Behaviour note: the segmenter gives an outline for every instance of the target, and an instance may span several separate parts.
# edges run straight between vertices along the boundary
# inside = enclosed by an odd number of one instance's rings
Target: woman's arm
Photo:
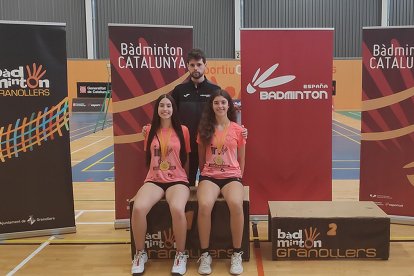
[[[238,148],[237,153],[237,159],[239,163],[241,171],[242,177],[244,173],[245,161],[245,149],[246,145],[242,145],[242,146]]]
[[[201,144],[198,144],[198,148],[199,162],[199,168],[201,174],[203,168],[206,161],[206,152],[205,145],[203,143],[199,143]]]
[[[188,177],[189,173],[189,155],[187,152],[187,158],[186,162],[184,166],[185,171]]]

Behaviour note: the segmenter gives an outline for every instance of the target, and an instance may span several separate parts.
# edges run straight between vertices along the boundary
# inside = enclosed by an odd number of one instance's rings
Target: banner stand
[[[329,28],[291,29],[241,29],[241,98],[243,105],[242,123],[250,130],[246,150],[246,167],[242,181],[251,188],[250,201],[251,199],[250,212],[255,220],[262,220],[268,213],[268,201],[330,201],[332,197],[332,97],[333,29]],[[310,45],[309,41],[317,42]],[[306,139],[302,138],[306,133]]]
[[[187,80],[188,76],[185,59],[186,55],[192,48],[193,30],[191,26],[140,25],[122,24],[108,24],[112,88],[112,101],[114,140],[115,188],[115,229],[129,227],[129,215],[128,202],[142,185],[148,170],[145,164],[145,158],[143,138],[141,131],[143,126],[151,122],[153,111],[152,104],[160,95],[170,93],[175,86]]]
[[[45,236],[57,235],[75,233],[76,231],[76,227],[67,227],[63,228],[50,229],[31,231],[19,232],[0,234],[0,240],[15,239],[26,238],[30,237]]]
[[[117,229],[122,229],[129,228],[130,226],[130,219],[116,219],[114,223],[114,228]]]
[[[0,48],[0,197],[0,240],[71,233],[76,232],[70,151],[69,122],[69,105],[67,81],[66,24],[47,22],[0,21],[0,37],[5,38]]]
[[[363,201],[374,201],[390,218],[392,223],[407,224],[414,224],[414,153],[414,119],[412,111],[414,107],[414,73],[413,69],[414,53],[414,26],[363,27],[362,38],[362,91],[361,126],[360,188],[359,199]]]

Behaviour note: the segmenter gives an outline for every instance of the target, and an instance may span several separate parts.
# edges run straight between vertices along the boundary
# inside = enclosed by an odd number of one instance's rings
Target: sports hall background
[[[334,62],[333,79],[337,81],[337,93],[334,97],[334,109],[358,119],[361,103],[361,60],[362,28],[372,26],[401,26],[414,25],[414,0],[153,0],[0,0],[0,20],[52,22],[66,22],[68,69],[68,92],[70,98],[76,98],[76,83],[84,81],[108,82],[108,23],[171,25],[184,25],[193,26],[194,46],[203,49],[208,57],[209,67],[225,62],[237,62],[240,47],[238,34],[238,28],[307,28],[334,27]],[[88,271],[114,275],[120,273],[128,274],[129,269],[127,236],[119,231],[113,234],[113,224],[96,234],[93,229],[84,230],[83,226],[92,220],[103,223],[110,222],[104,211],[106,207],[104,201],[112,201],[111,191],[100,187],[90,189],[76,199],[76,194],[81,188],[75,184],[75,209],[86,209],[85,204],[96,200],[94,193],[100,189],[102,201],[92,209],[102,209],[97,215],[87,211],[79,215],[77,222],[79,232],[83,233],[81,238],[69,237],[65,240],[74,245],[71,255],[59,255],[59,241],[55,243],[47,257],[38,261],[39,256],[30,261],[22,270],[23,274],[40,275],[47,271],[53,273],[68,260],[80,263],[80,271],[74,270],[73,275],[89,266],[94,267],[100,266],[107,271],[98,269]],[[391,262],[402,255],[398,252],[412,252],[408,256],[403,255],[396,264],[392,263],[385,266],[380,263],[352,263],[354,272],[363,271],[368,275],[380,274],[385,275],[410,275],[410,260],[414,255],[414,248],[398,241],[412,236],[412,227],[407,229],[397,227],[398,234],[394,236],[394,247],[391,247]],[[0,274],[6,273],[38,247],[43,240],[39,238],[34,238],[22,243],[18,249],[2,246],[0,250]],[[298,264],[282,263],[282,273],[287,271],[317,275],[318,271],[330,275],[341,270],[350,263],[336,261],[319,267],[314,263],[305,267]],[[72,116],[72,129],[84,128],[86,124],[94,126],[98,116],[91,114],[91,116]],[[72,148],[72,167],[76,166],[83,157],[79,146],[73,143]],[[278,271],[271,263],[265,261],[265,271]],[[84,129],[71,135],[73,141],[83,136]],[[98,258],[107,258],[113,260],[112,264],[99,263]],[[90,259],[83,264],[81,255],[87,252]],[[101,141],[102,137],[90,137],[90,143]],[[100,151],[97,160],[106,156],[110,153]],[[110,244],[123,244],[122,248],[110,247]],[[348,135],[358,141],[358,133]],[[110,145],[110,139],[106,139],[104,149]],[[339,132],[343,125],[336,123],[338,128],[334,132]],[[160,271],[169,271],[169,263]],[[111,131],[106,132],[96,135],[110,135]],[[342,151],[350,151],[346,145]],[[109,255],[100,255],[105,252],[110,251]],[[64,261],[53,264],[56,259]],[[266,244],[261,247],[269,249]],[[7,253],[10,257],[2,257]],[[256,275],[252,267],[252,275]],[[218,76],[216,81],[221,84]],[[397,266],[401,270],[394,270]]]

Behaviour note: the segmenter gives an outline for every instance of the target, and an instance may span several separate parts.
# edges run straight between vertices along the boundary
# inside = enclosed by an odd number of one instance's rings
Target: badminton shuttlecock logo
[[[272,66],[259,76],[259,75],[261,68],[258,68],[251,82],[247,86],[247,93],[252,94],[256,92],[257,88],[266,88],[278,86],[289,82],[295,79],[297,77],[293,75],[286,75],[277,77],[270,79],[266,79],[278,68],[279,64],[280,63],[277,63]]]

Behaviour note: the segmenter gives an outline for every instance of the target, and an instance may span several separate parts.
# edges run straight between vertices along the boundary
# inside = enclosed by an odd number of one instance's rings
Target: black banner
[[[80,98],[105,98],[107,91],[111,91],[111,83],[103,82],[77,82],[77,97]]]
[[[0,36],[3,40],[0,44],[0,184],[0,239],[18,237],[33,236],[42,234],[75,232],[75,228],[69,136],[67,85],[66,35],[64,24],[26,23],[4,22],[0,23]]]

